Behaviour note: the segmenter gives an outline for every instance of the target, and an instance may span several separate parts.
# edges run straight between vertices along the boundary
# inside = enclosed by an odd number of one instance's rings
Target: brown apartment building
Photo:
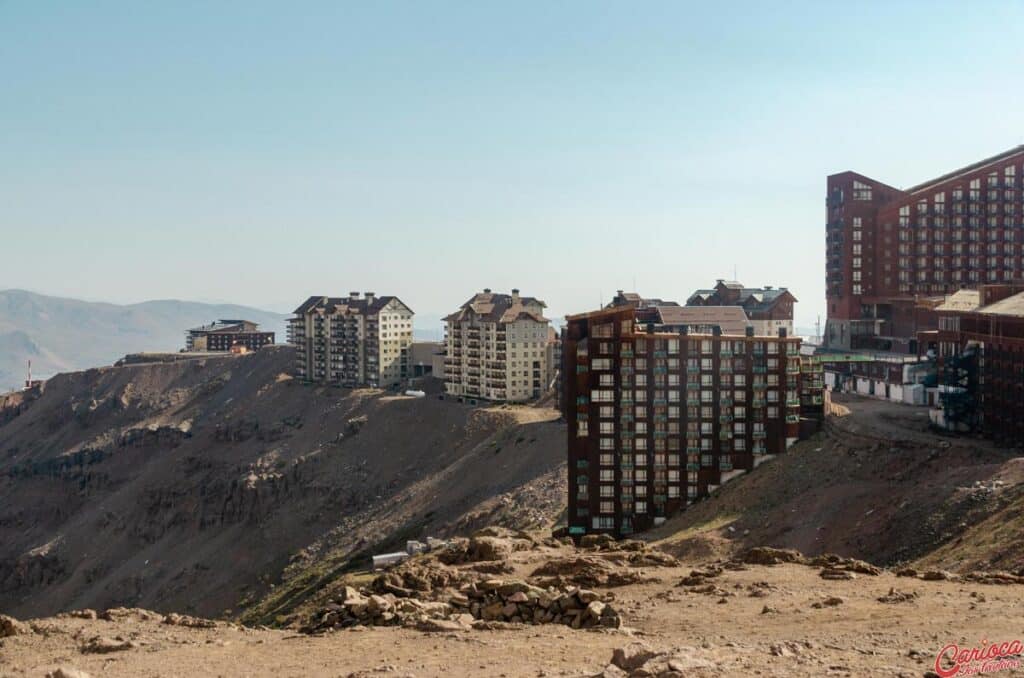
[[[755,336],[751,326],[735,322],[743,310],[735,307],[701,308],[625,304],[569,317],[563,335],[563,411],[568,422],[569,526],[571,535],[599,532],[621,535],[649,529],[737,474],[755,468],[764,458],[784,451],[799,435],[802,392],[800,338]],[[696,334],[691,327],[708,330]]]
[[[264,346],[275,344],[275,333],[260,331],[257,323],[244,320],[228,320],[222,319],[210,324],[190,329],[186,335],[186,351],[191,352],[195,351],[226,352],[236,347],[242,347],[248,351],[256,351]]]
[[[952,430],[978,431],[995,440],[1013,446],[1024,446],[1024,285],[984,285],[972,296],[962,294],[959,303],[942,306],[937,310],[938,318],[937,343],[939,355],[940,403],[943,413],[943,425]]]
[[[1020,146],[902,191],[852,171],[827,177],[826,220],[826,249],[827,321],[824,339],[826,347],[843,350],[864,349],[916,353],[916,332],[936,329],[937,317],[935,310],[944,296],[963,288],[1020,280],[1024,242],[1024,207],[1021,184],[1024,173],[1024,146]]]

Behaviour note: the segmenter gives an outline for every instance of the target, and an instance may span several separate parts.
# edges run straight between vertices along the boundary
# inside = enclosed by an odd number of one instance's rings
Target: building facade
[[[718,279],[714,288],[697,290],[686,302],[686,306],[737,306],[743,308],[757,336],[775,336],[782,328],[790,337],[795,334],[793,318],[796,299],[785,287],[776,287],[746,288],[740,282]]]
[[[522,402],[538,397],[548,389],[551,376],[548,351],[549,335],[549,320],[543,316],[545,302],[532,297],[523,297],[516,288],[509,294],[498,294],[486,289],[463,304],[458,311],[446,317],[446,354],[444,372],[446,394],[459,398],[514,402]]]
[[[800,339],[786,336],[757,337],[751,327],[732,335],[717,328],[706,334],[691,334],[685,325],[676,329],[641,319],[642,309],[630,305],[567,317],[563,340],[563,411],[568,423],[569,504],[569,532],[575,535],[598,532],[622,535],[651,528],[685,506],[702,497],[733,476],[753,468],[770,455],[782,452],[800,436],[801,400],[820,407],[822,400],[820,372],[810,367],[806,389],[801,380]]]
[[[941,425],[950,430],[979,432],[999,442],[1016,447],[1024,447],[1024,284],[981,286],[975,307],[939,307],[937,337],[939,369]]]
[[[1024,208],[1021,183],[1024,172],[1024,146],[1020,146],[903,191],[851,171],[827,177],[826,220],[826,252],[827,320],[824,341],[826,347],[844,350],[865,348],[916,353],[916,332],[936,329],[937,317],[932,299],[984,284],[1005,283],[1021,279],[1024,242]]]
[[[256,351],[264,346],[275,344],[275,333],[259,331],[257,323],[244,320],[226,320],[222,319],[208,325],[190,329],[186,335],[186,351],[191,352],[226,352],[231,351],[233,347],[241,347],[248,351]]]
[[[348,387],[399,388],[409,375],[409,351],[413,334],[413,311],[395,296],[378,296],[368,291],[361,297],[357,291],[346,297],[311,297],[295,310],[288,327],[289,342],[296,347],[295,375],[302,380]]]

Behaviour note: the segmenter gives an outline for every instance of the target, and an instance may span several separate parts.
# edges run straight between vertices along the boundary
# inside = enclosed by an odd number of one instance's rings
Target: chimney
[[[767,291],[771,291],[773,288],[773,286],[769,285],[765,285],[764,288]]]
[[[483,292],[486,294],[490,294],[492,290],[489,288],[484,288]]]
[[[357,291],[351,291],[350,294],[350,300],[357,300],[359,297],[359,292]]]
[[[754,337],[754,328],[752,325],[748,325],[745,329],[745,336],[748,337]]]
[[[367,305],[373,304],[375,293],[371,291],[364,292],[364,294]]]
[[[511,291],[512,304],[519,304],[520,298],[519,289],[513,288]]]

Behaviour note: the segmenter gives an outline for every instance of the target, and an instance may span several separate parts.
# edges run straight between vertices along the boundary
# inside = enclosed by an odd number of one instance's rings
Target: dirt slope
[[[955,569],[987,568],[1014,569],[1024,567],[1021,534],[1022,460],[1015,451],[999,449],[979,440],[942,437],[927,431],[920,409],[868,400],[848,399],[849,416],[830,419],[825,432],[722,487],[711,499],[696,505],[647,536],[674,553],[700,556],[727,553],[757,545],[795,548],[809,554],[836,553],[881,564],[909,562],[932,555],[927,562]],[[973,535],[958,553],[954,546],[967,535]],[[993,538],[999,525],[1004,538]]]
[[[306,387],[285,377],[292,350],[281,347],[245,357],[111,368],[61,375],[50,381],[41,397],[11,417],[0,416],[0,610],[17,615],[40,615],[85,606],[131,605],[216,616],[269,593],[288,563],[312,562],[326,545],[341,560],[414,537],[437,536],[495,521],[525,527],[549,524],[564,507],[564,429],[550,412],[486,411],[439,400],[388,396],[378,392]]]

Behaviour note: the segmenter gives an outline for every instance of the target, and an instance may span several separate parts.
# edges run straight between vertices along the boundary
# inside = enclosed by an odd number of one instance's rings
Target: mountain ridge
[[[285,315],[238,304],[213,304],[175,299],[161,299],[125,304],[77,299],[44,294],[22,289],[0,289],[0,391],[21,387],[26,374],[28,360],[32,360],[34,375],[48,377],[58,373],[111,364],[126,353],[144,351],[176,351],[184,347],[184,333],[189,328],[221,318],[240,317],[258,322],[267,330],[277,332],[277,342],[284,342]]]

